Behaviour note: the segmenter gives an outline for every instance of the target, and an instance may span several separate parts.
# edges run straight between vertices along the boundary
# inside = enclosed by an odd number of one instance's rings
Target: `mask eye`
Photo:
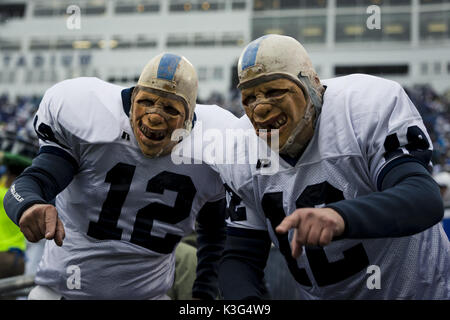
[[[180,112],[174,107],[170,105],[166,105],[168,106],[164,106],[164,111],[169,114],[175,116],[180,114]]]
[[[250,95],[243,97],[243,100],[242,101],[243,105],[247,106],[255,101],[256,101],[256,99],[255,95]]]
[[[154,101],[150,99],[141,99],[137,101],[137,103],[142,105],[145,106],[152,106],[154,105]]]
[[[279,97],[288,92],[290,90],[286,89],[273,89],[266,92],[265,96],[269,98],[274,97]]]

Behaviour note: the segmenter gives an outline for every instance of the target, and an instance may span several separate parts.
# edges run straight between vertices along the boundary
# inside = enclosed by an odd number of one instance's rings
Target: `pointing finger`
[[[64,238],[65,238],[65,232],[64,227],[62,222],[58,217],[57,219],[57,223],[54,240],[55,242],[58,246],[62,246]]]
[[[56,231],[57,222],[58,218],[57,212],[55,207],[52,206],[50,207],[45,208],[45,238],[48,239],[53,239]]]
[[[289,230],[298,226],[300,222],[300,216],[294,212],[294,213],[283,219],[283,221],[276,227],[275,231],[282,234],[287,233]]]
[[[292,257],[297,258],[301,255],[302,251],[302,243],[299,241],[298,236],[298,229],[294,229],[294,233],[293,238],[291,242],[292,252]]]

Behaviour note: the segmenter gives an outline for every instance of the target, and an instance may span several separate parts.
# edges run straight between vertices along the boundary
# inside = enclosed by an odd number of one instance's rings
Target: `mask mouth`
[[[140,132],[141,132],[144,137],[150,140],[158,142],[164,140],[168,134],[168,130],[154,129],[150,128],[144,124],[143,123],[140,119],[138,127]]]
[[[261,122],[255,121],[255,128],[258,135],[260,130],[267,130],[268,132],[271,130],[280,130],[285,127],[288,121],[287,115],[283,112],[281,112],[281,113],[275,116],[273,116],[267,120]]]

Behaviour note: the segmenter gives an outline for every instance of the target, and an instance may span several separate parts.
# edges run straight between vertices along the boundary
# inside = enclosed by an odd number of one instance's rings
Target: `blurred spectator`
[[[240,117],[244,114],[244,111],[241,104],[241,100],[240,93],[237,88],[230,91],[229,95],[225,98],[221,93],[216,92],[212,92],[210,96],[206,100],[202,100],[198,99],[197,104],[217,105],[229,111],[235,115],[235,116]]]
[[[3,278],[15,276],[23,274],[25,270],[25,257],[26,241],[19,228],[7,216],[3,206],[3,199],[7,191],[16,177],[21,174],[24,169],[31,164],[31,159],[22,157],[8,153],[2,153],[1,156],[3,164],[6,168],[6,172],[2,178],[2,182],[0,185],[0,195],[1,199],[0,210],[0,278]]]
[[[192,290],[194,282],[196,278],[197,257],[196,238],[196,234],[195,232],[190,235],[184,237],[177,247],[175,253],[176,266],[173,286],[166,294],[173,300],[192,300]]]
[[[207,99],[206,104],[212,104],[216,105],[221,106],[223,107],[225,103],[225,99],[223,95],[221,93],[217,92],[212,92],[209,98]]]
[[[415,86],[411,88],[404,88],[410,98],[417,108],[422,117],[428,132],[433,142],[433,156],[434,172],[435,174],[442,171],[450,171],[450,89],[445,95],[439,95],[429,86],[422,85],[424,86]]]
[[[444,218],[442,222],[443,226],[444,229],[448,237],[450,238],[450,173],[448,172],[440,172],[436,174],[435,174],[434,178],[439,186],[441,191],[441,195],[443,199],[445,211],[444,212]]]
[[[241,100],[241,96],[240,91],[236,88],[231,89],[231,90],[229,94],[228,106],[228,110],[234,114],[235,116],[240,117],[244,114],[244,110],[242,106]]]
[[[18,97],[15,102],[10,101],[7,95],[2,95],[0,98],[0,127],[2,131],[14,132],[14,134],[21,132],[22,136],[34,139],[37,144],[37,140],[32,123],[34,115],[39,105],[41,98],[36,96],[30,97]]]
[[[1,198],[0,211],[0,278],[9,277],[23,274],[26,266],[26,251],[27,247],[25,238],[18,227],[7,217],[3,207],[3,198],[10,186],[12,182],[24,169],[31,164],[31,160],[35,155],[38,149],[38,141],[32,125],[34,114],[38,105],[39,100],[35,98],[18,98],[16,104],[11,104],[6,96],[0,96],[0,173],[1,177],[0,184],[0,194]]]

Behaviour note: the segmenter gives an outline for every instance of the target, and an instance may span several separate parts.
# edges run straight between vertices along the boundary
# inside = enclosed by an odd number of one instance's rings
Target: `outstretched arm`
[[[440,221],[443,216],[443,206],[438,186],[423,165],[415,161],[400,162],[388,170],[383,176],[381,191],[353,199],[344,200],[327,205],[327,208],[306,208],[298,209],[284,220],[275,230],[280,233],[286,233],[289,229],[294,228],[294,236],[291,243],[294,257],[298,257],[301,253],[303,245],[325,245],[331,242],[333,238],[371,238],[400,237],[407,236],[424,231]]]
[[[29,167],[15,180],[5,196],[4,203],[5,210],[11,220],[19,226],[27,239],[32,242],[36,242],[43,238],[54,239],[57,244],[61,246],[64,236],[64,228],[57,214],[56,208],[52,205],[48,203],[70,183],[77,170],[70,158],[70,155],[66,154],[62,150],[55,147],[44,147],[33,161],[32,165]]]

